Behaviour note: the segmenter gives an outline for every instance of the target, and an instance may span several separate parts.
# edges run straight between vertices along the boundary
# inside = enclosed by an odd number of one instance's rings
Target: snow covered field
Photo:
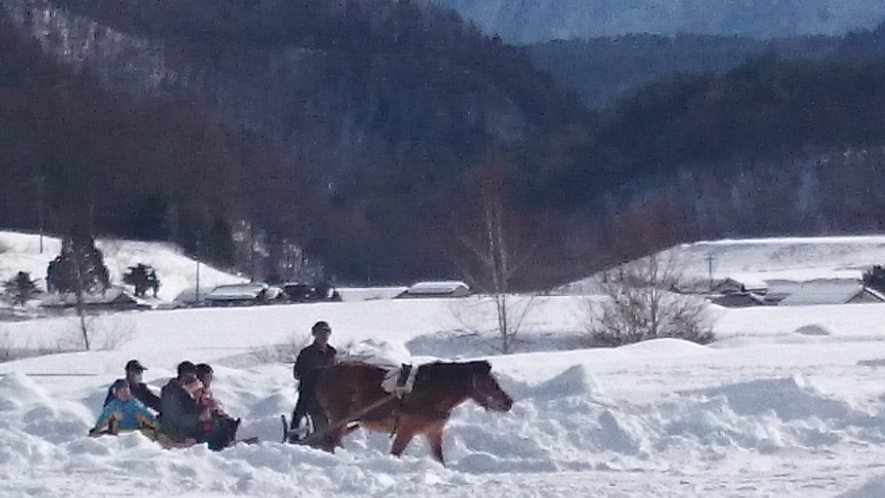
[[[146,311],[106,315],[92,321],[91,329],[120,339],[116,349],[51,355],[0,364],[0,496],[63,497],[67,496],[302,497],[398,496],[451,497],[823,497],[868,498],[885,496],[885,382],[885,304],[713,309],[718,341],[707,347],[668,339],[608,350],[581,349],[586,296],[552,296],[540,300],[531,310],[517,354],[497,356],[488,340],[467,334],[464,328],[487,329],[492,319],[480,298],[353,301],[244,308]],[[332,344],[355,357],[391,362],[486,358],[516,403],[510,413],[493,415],[469,403],[455,410],[444,437],[445,468],[430,459],[426,442],[415,440],[400,460],[387,455],[389,439],[381,434],[353,433],[334,455],[280,443],[280,414],[290,412],[296,400],[290,355],[307,342],[310,324],[323,318],[333,327]],[[202,447],[166,451],[139,435],[87,438],[108,386],[132,357],[146,365],[145,380],[158,391],[183,358],[215,365],[215,392],[231,413],[244,419],[241,436],[258,436],[263,442],[213,453]],[[788,272],[797,277],[854,271],[885,260],[881,237],[790,242],[795,258],[770,245],[787,241],[714,243],[720,271],[751,274]],[[50,347],[75,343],[77,331],[74,319],[62,317],[0,323],[0,347]],[[187,260],[173,250],[146,246],[144,254],[129,255],[126,243],[117,243],[108,265],[153,264],[172,287],[188,285]],[[32,260],[36,270],[58,252],[34,255],[33,237],[0,233],[0,279]],[[698,271],[706,271],[706,261],[698,256]]]

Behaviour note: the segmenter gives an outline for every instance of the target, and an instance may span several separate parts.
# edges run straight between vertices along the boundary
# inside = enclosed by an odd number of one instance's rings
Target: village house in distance
[[[465,283],[461,281],[422,281],[414,284],[395,297],[397,298],[419,298],[442,297],[466,297],[472,294],[469,286]]]

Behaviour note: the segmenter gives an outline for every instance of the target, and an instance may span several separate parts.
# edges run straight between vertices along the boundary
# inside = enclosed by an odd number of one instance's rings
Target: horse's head
[[[491,365],[486,361],[473,362],[472,387],[471,398],[487,410],[506,412],[511,409],[513,402],[512,398],[500,387],[496,379],[491,373]]]

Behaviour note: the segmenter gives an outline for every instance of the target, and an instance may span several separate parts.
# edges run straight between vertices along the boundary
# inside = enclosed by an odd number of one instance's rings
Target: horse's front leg
[[[427,427],[424,432],[429,444],[434,457],[438,461],[444,466],[445,466],[442,447],[443,435],[443,431],[446,421],[444,420],[435,423]]]
[[[417,432],[417,428],[413,421],[403,417],[396,426],[395,433],[395,437],[391,447],[391,454],[400,457]]]
[[[324,450],[334,453],[335,448],[340,446],[344,437],[348,432],[348,426],[345,424],[340,427],[327,431],[323,437],[322,445]]]

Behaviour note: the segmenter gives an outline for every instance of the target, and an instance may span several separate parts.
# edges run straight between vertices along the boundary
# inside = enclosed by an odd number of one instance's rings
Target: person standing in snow
[[[142,381],[142,373],[148,369],[141,365],[138,360],[134,359],[126,363],[125,368],[125,379],[117,379],[114,384],[120,380],[127,380],[131,394],[144,405],[159,413],[161,407],[160,398],[150,390],[148,386]],[[103,406],[107,406],[111,402],[114,397],[113,392],[113,386],[108,388],[105,401]]]
[[[156,436],[157,422],[153,414],[138,400],[132,396],[129,382],[125,379],[119,379],[111,386],[112,398],[104,407],[96,422],[95,426],[89,431],[89,435],[95,437],[105,434],[111,434],[115,435],[121,432],[139,430],[152,439]]]
[[[290,425],[293,430],[298,428],[300,419],[305,415],[309,415],[313,423],[315,432],[322,432],[328,425],[328,420],[317,400],[315,394],[317,376],[320,369],[334,364],[336,360],[337,350],[327,343],[332,329],[326,321],[318,321],[313,325],[311,332],[314,338],[313,343],[301,350],[296,360],[293,370],[293,377],[299,381],[298,388],[299,398],[293,413]]]

